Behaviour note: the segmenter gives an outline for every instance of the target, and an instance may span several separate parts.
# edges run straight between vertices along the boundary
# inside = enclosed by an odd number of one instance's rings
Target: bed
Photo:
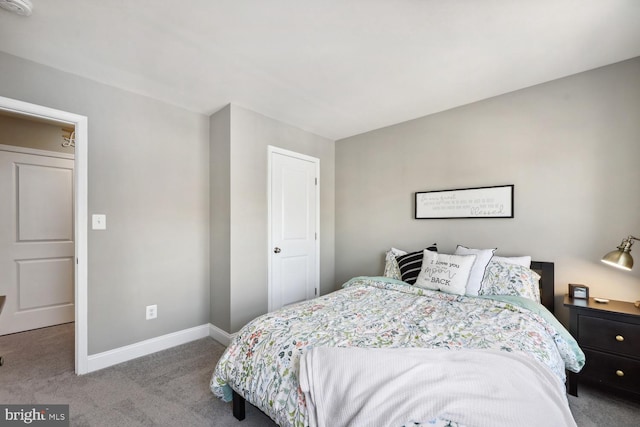
[[[522,425],[522,411],[514,411],[509,399],[515,401],[518,392],[532,415],[558,412],[558,417],[569,418],[557,425],[574,425],[564,391],[565,370],[578,372],[584,364],[584,356],[571,336],[554,317],[554,267],[552,263],[532,262],[529,268],[539,274],[539,303],[527,298],[510,295],[467,296],[421,288],[390,277],[356,277],[344,284],[341,290],[264,315],[250,322],[237,333],[216,366],[210,385],[215,396],[232,403],[234,417],[243,420],[245,401],[250,402],[281,426],[364,425],[483,425],[459,413],[470,412],[475,417],[486,417],[480,409],[488,410],[492,404],[479,401],[485,393],[503,409],[495,408],[489,425]],[[422,393],[433,394],[456,388],[494,390],[467,397],[475,409],[452,410],[451,402],[435,407],[416,412],[415,405],[395,419],[385,410],[406,411],[410,395],[419,401]],[[463,372],[456,367],[473,366],[473,361],[486,359],[481,377],[504,383],[464,384],[464,374],[451,374],[433,391],[422,378],[430,372]],[[368,411],[386,421],[375,424],[357,417]],[[507,392],[509,386],[513,389],[512,396],[502,403],[498,391]],[[387,386],[405,377],[403,391]],[[502,424],[495,422],[497,412],[505,415]],[[399,405],[388,403],[404,394]],[[375,377],[378,383],[359,387]],[[536,377],[519,377],[534,370]],[[533,390],[531,383],[541,383],[541,388]],[[541,425],[539,420],[530,419],[531,425]]]

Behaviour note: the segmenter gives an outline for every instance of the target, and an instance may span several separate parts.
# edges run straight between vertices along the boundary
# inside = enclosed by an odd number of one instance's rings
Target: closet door
[[[270,155],[269,200],[270,212],[270,247],[269,307],[270,311],[295,303],[313,298],[318,295],[319,281],[319,261],[318,220],[319,214],[318,191],[319,160],[314,158],[285,150],[272,148]]]
[[[0,295],[6,295],[6,302],[0,318],[0,335],[74,321],[74,187],[74,161],[70,159],[0,150]]]

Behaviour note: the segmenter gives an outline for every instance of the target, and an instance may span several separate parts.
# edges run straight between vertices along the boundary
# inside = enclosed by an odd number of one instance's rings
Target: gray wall
[[[55,125],[34,120],[35,119],[11,115],[0,111],[0,144],[8,145],[73,154],[74,154],[74,147],[66,147],[62,146],[63,140],[62,136],[68,136],[73,129],[68,127],[67,131],[62,129],[60,125]]]
[[[230,280],[231,262],[230,250],[231,240],[230,226],[231,222],[230,203],[231,186],[230,182],[231,160],[230,156],[231,146],[231,105],[227,106],[210,117],[210,224],[211,240],[210,269],[211,267],[210,323],[225,331],[230,332],[231,312],[230,298],[231,290]]]
[[[209,314],[209,122],[207,117],[9,55],[0,52],[0,95],[87,116],[89,120],[88,148],[89,212],[107,214],[107,231],[89,231],[88,241],[89,355],[207,323]],[[145,305],[158,304],[158,319],[145,321]]]
[[[383,253],[390,245],[414,250],[436,241],[443,251],[452,251],[457,243],[478,247],[498,246],[500,254],[524,254],[556,263],[556,293],[561,296],[569,282],[590,284],[592,295],[627,300],[637,300],[640,294],[640,268],[626,274],[602,265],[598,260],[629,233],[640,234],[640,168],[636,167],[640,154],[640,59],[635,59],[339,141],[334,142],[234,105],[228,106],[210,118],[12,56],[0,52],[0,95],[89,116],[89,213],[107,213],[107,231],[89,231],[89,354],[93,354],[209,322],[231,333],[267,309],[267,201],[266,196],[267,144],[321,158],[321,294],[329,292],[354,275],[382,273]],[[413,220],[413,193],[417,191],[515,183],[515,219]],[[144,321],[144,306],[158,303],[158,320]]]
[[[268,306],[267,274],[268,270],[267,180],[267,146],[271,145],[315,157],[320,159],[320,202],[321,206],[320,227],[320,294],[334,290],[334,204],[335,142],[234,105],[230,105],[213,116],[211,122],[212,147],[217,151],[212,152],[212,235],[230,239],[227,248],[214,243],[211,251],[221,255],[221,259],[228,260],[228,266],[220,266],[221,272],[212,265],[212,304],[211,323],[228,332],[235,332],[250,320],[267,312]],[[227,157],[227,149],[220,144],[229,146],[230,170],[223,170],[222,159]],[[214,194],[215,179],[221,179],[225,184]],[[229,214],[228,222],[224,223],[224,213],[218,215],[213,210],[220,208]],[[224,129],[226,120],[229,124],[229,132]],[[227,181],[230,194],[225,195]],[[214,171],[220,165],[221,171]],[[228,302],[228,308],[222,306]]]
[[[568,283],[589,284],[593,296],[634,301],[640,298],[640,267],[629,274],[606,266],[598,260],[607,252],[614,249],[629,233],[640,235],[640,57],[627,61],[349,138],[336,142],[336,277],[338,284],[356,275],[382,274],[384,251],[392,246],[414,251],[436,241],[443,252],[451,252],[458,243],[478,248],[497,247],[502,255],[532,255],[534,259],[555,262],[557,299],[566,292]],[[413,198],[416,191],[463,188],[515,183],[515,219],[481,219],[413,220]],[[635,256],[640,260],[640,246],[638,242]]]

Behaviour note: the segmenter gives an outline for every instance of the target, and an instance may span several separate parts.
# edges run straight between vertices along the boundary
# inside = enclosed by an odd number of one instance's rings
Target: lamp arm
[[[624,239],[618,247],[618,249],[624,252],[630,252],[632,246],[634,242],[634,240],[639,241],[640,241],[640,238],[635,237],[631,235],[628,236],[628,237]]]
[[[629,235],[626,240],[628,243],[624,246],[628,248],[628,251],[630,251],[630,248],[633,243],[633,239],[634,240],[640,241],[640,239],[631,235]],[[634,302],[635,307],[636,307],[640,309],[640,300],[638,300]]]

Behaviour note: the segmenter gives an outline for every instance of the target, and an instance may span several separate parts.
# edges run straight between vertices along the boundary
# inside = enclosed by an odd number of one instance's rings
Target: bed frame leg
[[[568,372],[566,383],[567,387],[567,391],[570,395],[578,397],[577,388],[577,374],[572,372]]]
[[[237,420],[241,421],[245,419],[245,399],[234,391],[233,392],[232,399],[233,415]]]

